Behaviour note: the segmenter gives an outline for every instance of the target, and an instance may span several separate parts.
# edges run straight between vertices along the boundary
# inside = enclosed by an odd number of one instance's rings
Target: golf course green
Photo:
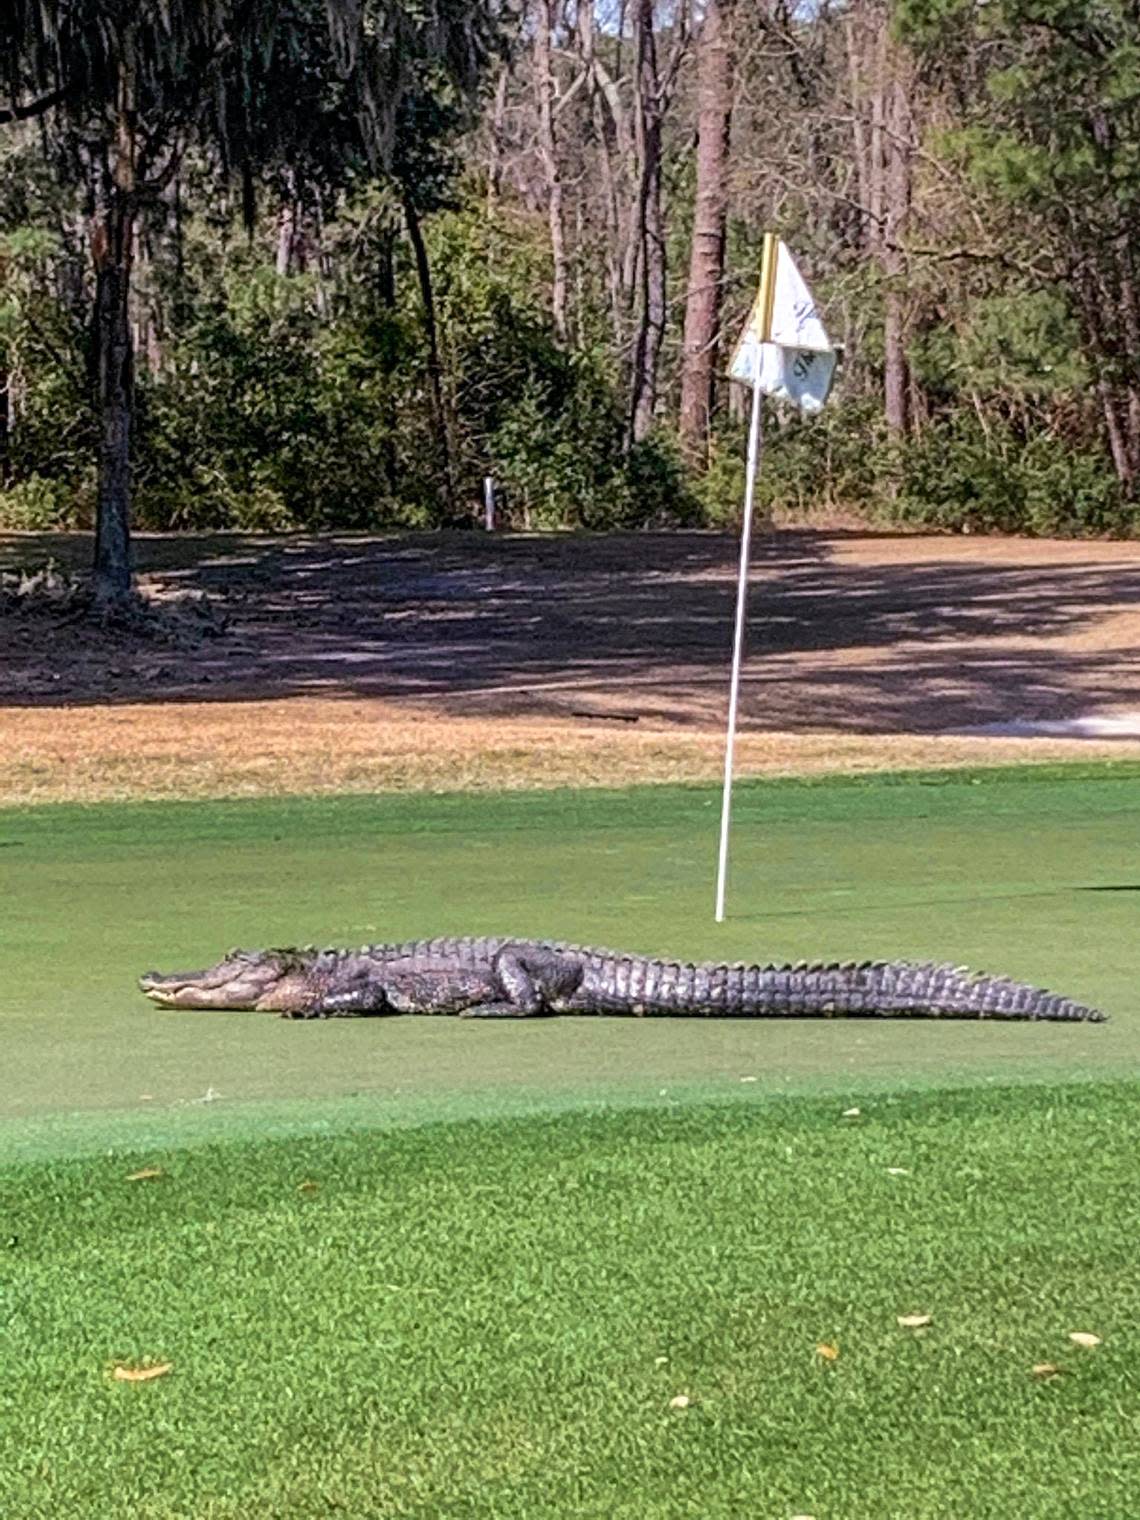
[[[737,788],[728,922],[714,926],[711,905],[718,799],[711,788],[424,796],[394,796],[55,807],[0,812],[0,895],[4,903],[5,974],[0,993],[6,1076],[0,1090],[0,1155],[23,1156],[360,1123],[408,1122],[599,1102],[639,1103],[888,1085],[1099,1077],[1140,1070],[1140,1008],[1135,928],[1140,907],[1140,769],[1126,765],[743,784]],[[969,1023],[553,1019],[521,1024],[405,1018],[296,1025],[252,1014],[158,1012],[135,991],[140,971],[206,964],[235,944],[342,943],[464,932],[547,936],[681,957],[737,959],[938,958],[1031,980],[1106,1009],[1108,1026],[1046,1027]]]

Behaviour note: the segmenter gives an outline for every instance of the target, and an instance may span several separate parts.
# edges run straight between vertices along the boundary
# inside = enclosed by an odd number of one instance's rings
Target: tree
[[[960,3],[908,0],[901,10],[904,28],[940,71],[947,86],[964,106],[954,139],[977,191],[994,198],[1009,216],[1012,247],[999,249],[1029,274],[1038,290],[1061,289],[1077,314],[1101,409],[1105,433],[1117,478],[1128,498],[1140,493],[1140,150],[1140,14],[1132,0],[1106,0],[1092,7],[1083,0],[997,0],[983,10]]]
[[[635,323],[631,375],[631,409],[630,442],[643,442],[654,424],[660,383],[660,361],[666,333],[668,261],[666,210],[663,191],[665,162],[664,126],[681,67],[689,53],[689,11],[687,0],[680,0],[670,14],[670,48],[663,67],[659,65],[655,0],[635,0],[633,11],[634,51],[633,131],[635,190],[634,208],[627,260],[627,285],[634,294]]]
[[[725,236],[728,193],[728,163],[732,101],[731,0],[706,0],[698,47],[697,109],[698,113],[694,211],[684,325],[679,431],[682,447],[688,459],[700,467],[706,458],[725,263]]]
[[[553,273],[551,308],[556,331],[563,340],[567,335],[567,309],[568,279],[563,212],[563,191],[555,132],[555,81],[552,57],[552,0],[536,0],[534,71],[537,97],[538,143],[546,184]]]
[[[94,571],[96,596],[108,603],[132,591],[130,543],[130,442],[134,400],[134,356],[129,316],[132,267],[140,219],[172,179],[192,146],[222,174],[239,176],[250,217],[256,176],[274,164],[289,163],[300,173],[331,143],[341,163],[353,157],[380,170],[391,160],[397,110],[408,86],[429,66],[442,92],[472,93],[493,48],[495,25],[491,9],[447,0],[426,12],[402,0],[265,0],[11,0],[0,15],[0,53],[8,102],[0,107],[0,124],[40,118],[63,167],[85,184],[94,290],[92,334],[100,430]]]
[[[907,352],[906,287],[907,279],[905,239],[912,198],[913,75],[906,47],[892,33],[891,7],[880,0],[855,0],[844,15],[844,40],[848,78],[853,157],[858,188],[860,241],[872,261],[882,295],[882,378],[885,420],[890,433],[898,440],[907,429],[910,380]]]

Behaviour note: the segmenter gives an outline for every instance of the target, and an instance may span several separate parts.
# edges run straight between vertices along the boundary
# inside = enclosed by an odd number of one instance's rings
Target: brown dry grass
[[[0,804],[379,791],[440,791],[565,786],[615,786],[643,782],[704,782],[718,780],[723,766],[722,738],[717,732],[608,723],[553,722],[526,718],[441,718],[416,715],[386,701],[294,698],[261,702],[147,704],[108,707],[0,709]],[[738,740],[737,775],[752,776],[984,765],[1065,759],[1140,758],[1140,743],[1063,740],[1016,740],[930,736],[768,732],[742,734]]]

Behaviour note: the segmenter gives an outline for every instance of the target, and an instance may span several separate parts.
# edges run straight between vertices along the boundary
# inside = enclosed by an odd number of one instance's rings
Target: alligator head
[[[215,965],[200,971],[163,974],[151,971],[139,978],[140,989],[153,1001],[163,1007],[240,1010],[264,1010],[292,1013],[306,1012],[320,995],[324,978],[316,971],[317,951],[280,949],[263,951],[234,950]]]

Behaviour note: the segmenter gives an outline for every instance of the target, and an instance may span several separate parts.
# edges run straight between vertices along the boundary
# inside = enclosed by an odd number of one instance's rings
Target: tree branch
[[[65,100],[70,92],[71,86],[65,85],[30,103],[8,107],[0,107],[0,125],[26,120],[42,115]]]

